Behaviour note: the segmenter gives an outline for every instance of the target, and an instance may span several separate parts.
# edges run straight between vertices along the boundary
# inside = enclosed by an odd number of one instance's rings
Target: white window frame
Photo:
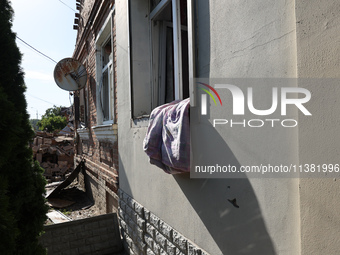
[[[108,100],[109,110],[108,114],[109,118],[108,120],[105,120],[103,115],[103,124],[106,124],[113,123],[114,119],[113,112],[113,97],[114,99],[113,92],[113,53],[111,48],[111,54],[110,54],[108,63],[102,68],[100,76],[101,76],[99,87],[100,101],[100,108],[103,112],[104,111],[103,107],[104,101],[104,95],[105,97],[108,92]],[[101,46],[101,56],[103,56],[104,54],[104,47],[110,39],[112,45],[112,39],[110,34],[107,39],[105,41]],[[103,82],[105,72],[107,72],[107,77],[108,87],[109,91],[104,91]],[[103,66],[103,61],[102,63],[103,58],[101,57],[101,66]]]
[[[175,100],[182,99],[183,99],[183,95],[182,90],[183,92],[182,73],[182,55],[181,30],[180,9],[180,0],[172,0],[172,4],[173,26],[173,39],[174,45],[173,43],[174,51],[174,74]]]
[[[182,48],[181,31],[184,27],[181,25],[180,14],[180,0],[163,0],[150,12],[151,30],[153,21],[164,9],[168,4],[172,3],[172,14],[173,20],[172,24],[173,32],[173,40],[174,62],[174,92],[175,100],[183,99],[182,58]],[[194,69],[194,61],[193,22],[193,14],[192,9],[193,4],[192,0],[187,0],[187,17],[188,23],[186,29],[188,33],[188,46],[189,80],[189,94],[191,101],[192,106],[196,105],[195,104],[194,93],[193,79],[195,74]],[[164,67],[162,65],[161,70],[153,70],[158,73],[153,74],[153,81],[155,79],[158,86],[159,82],[164,83],[164,75],[163,71]],[[153,100],[155,101],[153,107],[155,107],[158,103],[158,99],[161,92],[157,89],[154,90],[154,95]],[[164,47],[164,34],[163,37],[163,43],[158,47]],[[151,35],[151,41],[153,44],[153,35]],[[159,64],[164,65],[163,61],[160,61]],[[164,24],[164,27],[170,25],[168,24]],[[162,51],[164,55],[164,48]],[[165,56],[159,56],[162,58]]]
[[[112,34],[114,15],[114,8],[108,16],[99,32],[95,41],[96,51],[96,93],[97,115],[97,125],[113,124],[115,120],[114,117],[114,87],[113,52],[113,34]],[[102,90],[102,77],[106,70],[108,71],[108,77],[109,93],[108,97],[109,105],[109,120],[104,120],[104,116],[102,108],[103,97],[106,96]],[[109,61],[103,68],[103,58],[102,60],[103,52],[103,48],[108,41],[111,40],[111,53],[109,57]]]

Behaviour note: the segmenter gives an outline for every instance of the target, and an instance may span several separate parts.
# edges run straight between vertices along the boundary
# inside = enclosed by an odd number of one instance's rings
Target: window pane
[[[102,88],[101,96],[102,98],[102,107],[104,119],[104,121],[109,120],[109,97],[110,93],[109,88],[109,84],[108,69],[107,69],[103,72],[102,83],[103,81]]]
[[[153,0],[149,1],[151,2],[151,11],[150,12],[162,1],[160,0]]]
[[[166,80],[165,103],[173,102],[174,98],[174,72],[173,49],[173,30],[171,27],[167,27],[166,36]]]
[[[183,26],[187,26],[187,0],[180,0],[180,13],[181,25]]]
[[[109,63],[110,59],[110,55],[112,50],[111,45],[111,39],[109,39],[104,45],[102,49],[102,68],[103,68]]]
[[[183,92],[183,99],[188,98],[189,96],[189,71],[188,52],[188,35],[187,31],[182,30],[181,32],[182,48],[182,75],[183,89],[182,94]]]
[[[172,3],[170,0],[168,5],[153,18],[153,29],[152,33],[156,35],[152,39],[152,43],[158,45],[153,47],[155,49],[153,61],[154,67],[154,71],[158,73],[158,76],[155,76],[155,83],[157,87],[156,94],[158,96],[157,103],[162,104],[172,102],[175,98],[175,79],[178,75],[182,75],[182,91],[179,93],[183,95],[183,99],[189,97],[189,78],[188,45],[187,20],[187,0],[180,0],[179,3],[180,12],[179,14],[181,26],[179,26],[181,37],[181,41],[179,41],[181,52],[181,60],[174,59],[174,44],[173,31]],[[181,62],[181,70],[178,70],[181,74],[175,74],[175,64],[177,61]],[[156,1],[150,0],[151,6]]]

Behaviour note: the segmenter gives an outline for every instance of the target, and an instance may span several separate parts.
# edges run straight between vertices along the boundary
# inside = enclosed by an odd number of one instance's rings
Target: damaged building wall
[[[117,54],[118,107],[120,119],[127,120],[118,122],[118,134],[119,144],[120,166],[120,190],[132,199],[169,226],[169,233],[177,233],[193,243],[198,250],[211,254],[300,254],[300,238],[298,181],[294,179],[192,179],[187,175],[169,175],[151,164],[143,151],[143,142],[147,129],[148,119],[137,118],[130,122],[132,107],[137,104],[133,100],[139,100],[138,96],[130,97],[136,87],[150,84],[148,90],[152,90],[153,78],[151,72],[135,73],[140,63],[147,63],[151,61],[150,56],[140,49],[147,49],[151,48],[150,29],[155,24],[150,21],[150,4],[155,1],[141,0],[116,0],[117,38]],[[296,77],[295,1],[259,1],[249,3],[233,1],[203,1],[194,1],[196,38],[195,48],[196,56],[196,71],[198,77],[224,78],[229,77]],[[229,134],[225,132],[220,135],[216,131],[207,133],[204,137],[191,136],[192,146],[210,146],[211,150],[203,157],[212,158],[215,152],[210,137],[219,138],[223,148],[220,152],[224,158],[232,163],[242,164],[250,160],[261,160],[257,153],[247,153],[265,148],[269,158],[273,156],[274,151],[269,150],[271,143],[264,134],[258,137],[259,143],[251,143],[250,136]],[[128,226],[124,233],[128,251],[132,254],[156,254],[173,249],[181,254],[191,254],[188,249],[184,251],[167,238],[167,232],[159,232],[155,235],[149,233],[145,234],[144,245],[137,245],[140,241],[138,223],[133,217],[132,206],[126,206],[124,201],[119,209],[123,227]],[[276,139],[288,139],[292,142],[280,148],[295,163],[297,159],[296,134],[294,131]],[[237,198],[238,208],[227,200]],[[151,65],[155,70],[159,67]],[[216,112],[224,110],[219,108]]]
[[[33,158],[38,161],[41,167],[44,168],[44,175],[48,182],[63,181],[74,168],[74,141],[73,134],[68,135],[70,136],[59,135],[42,131],[37,131],[34,139],[32,144]]]
[[[117,120],[116,100],[112,101],[112,117],[109,121],[103,122],[102,103],[102,99],[100,96],[102,85],[102,78],[98,71],[103,56],[98,48],[98,38],[107,31],[103,31],[103,27],[109,27],[109,34],[111,33],[111,52],[112,64],[110,78],[111,79],[110,92],[113,98],[116,98],[115,79],[116,75],[115,68],[116,63],[115,52],[115,23],[107,19],[115,13],[111,12],[115,1],[100,1],[86,0],[82,2],[80,10],[80,18],[78,29],[77,41],[73,57],[80,61],[86,67],[89,78],[85,87],[79,92],[80,104],[79,108],[80,112],[80,121],[77,132],[75,161],[77,165],[83,159],[85,159],[85,171],[80,174],[79,178],[80,182],[85,188],[88,194],[98,206],[102,213],[106,213],[116,211],[118,204],[118,198],[117,194],[118,186],[118,151],[117,130],[116,126]]]
[[[155,24],[150,21],[150,5],[168,1],[136,0],[117,0],[114,5],[112,34],[116,35],[112,41],[114,56],[114,80],[112,101],[114,106],[107,117],[101,110],[100,79],[96,65],[99,49],[97,44],[105,30],[110,19],[107,15],[110,10],[108,1],[83,1],[88,11],[74,54],[87,67],[90,78],[83,93],[87,119],[86,127],[77,130],[78,137],[76,162],[86,158],[86,171],[81,177],[96,201],[102,205],[103,211],[112,204],[117,205],[118,171],[119,163],[119,215],[126,248],[131,254],[158,254],[163,252],[183,254],[242,254],[309,254],[320,250],[328,254],[334,254],[338,246],[330,240],[321,249],[316,234],[321,227],[325,240],[327,229],[336,237],[336,214],[339,204],[334,195],[327,208],[329,215],[333,215],[329,221],[323,211],[321,202],[329,199],[328,194],[336,194],[339,187],[335,182],[317,181],[318,189],[313,191],[314,181],[291,179],[190,179],[188,175],[167,175],[160,169],[150,164],[148,158],[143,151],[143,142],[147,129],[149,112],[155,95],[153,70],[160,67],[152,64],[151,29]],[[317,70],[317,61],[312,65],[313,59],[308,52],[309,47],[313,46],[322,60],[326,53],[333,52],[335,61],[338,56],[327,47],[336,45],[321,42],[311,45],[309,40],[316,34],[319,39],[325,34],[331,38],[335,32],[328,27],[339,28],[335,19],[331,19],[331,10],[338,6],[333,0],[328,3],[320,16],[327,14],[331,22],[319,28],[310,35],[306,32],[314,17],[314,10],[305,11],[308,0],[275,1],[265,0],[249,2],[194,1],[195,19],[195,46],[196,73],[198,77],[223,78],[231,77],[246,78],[296,77]],[[291,130],[275,138],[277,142],[287,141],[278,150],[273,149],[274,142],[268,139],[268,134],[258,134],[254,137],[241,131],[223,130],[219,132],[209,130],[206,137],[191,137],[193,146],[205,146],[212,149],[205,157],[214,159],[215,155],[211,137],[217,138],[223,146],[222,155],[226,160],[239,165],[256,163],[262,160],[259,150],[266,153],[265,160],[275,158],[275,153],[282,153],[287,161],[297,163],[310,158],[309,152],[317,153],[318,146],[307,146],[313,132],[304,133]],[[334,160],[335,146],[328,148],[324,145]],[[307,23],[303,26],[299,17],[306,19]],[[316,204],[310,214],[311,201]],[[237,203],[230,203],[231,198],[237,198]],[[224,109],[218,109],[213,114],[217,115]],[[112,124],[105,121],[108,116]],[[324,192],[324,185],[329,185]]]

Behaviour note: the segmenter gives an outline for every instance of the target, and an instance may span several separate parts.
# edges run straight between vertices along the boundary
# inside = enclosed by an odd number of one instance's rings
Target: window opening
[[[152,22],[153,66],[156,67],[158,62],[158,69],[154,68],[153,72],[155,72],[153,75],[155,83],[154,93],[158,96],[154,98],[156,105],[164,104],[175,100],[189,97],[189,89],[188,44],[187,19],[187,1],[185,0],[163,1],[151,0],[151,11],[160,10],[158,13],[152,13],[151,22]],[[174,13],[180,22],[180,24],[174,21]],[[174,2],[178,5],[174,7],[172,2]],[[173,38],[175,34],[179,38]]]

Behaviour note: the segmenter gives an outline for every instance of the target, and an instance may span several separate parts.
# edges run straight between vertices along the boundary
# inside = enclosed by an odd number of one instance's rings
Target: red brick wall
[[[90,194],[97,205],[99,205],[103,213],[115,211],[117,207],[118,174],[119,170],[118,155],[118,142],[102,142],[98,141],[91,127],[96,126],[97,122],[96,89],[96,53],[95,40],[109,13],[112,5],[115,1],[102,1],[84,0],[80,16],[84,15],[84,19],[79,25],[76,47],[73,57],[79,60],[86,67],[88,75],[88,81],[86,85],[86,99],[87,107],[81,106],[80,110],[84,110],[82,114],[87,116],[87,127],[89,131],[89,139],[81,140],[77,140],[75,161],[79,163],[82,158],[86,159],[85,166],[86,172],[81,175],[80,180]],[[115,123],[117,123],[117,95],[116,91],[117,87],[116,62],[116,53],[115,24],[113,29],[114,69],[114,111]],[[95,9],[98,13],[94,14]]]

